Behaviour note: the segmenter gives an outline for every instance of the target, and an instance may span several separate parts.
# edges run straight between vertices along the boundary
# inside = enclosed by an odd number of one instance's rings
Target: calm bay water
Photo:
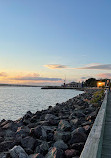
[[[84,92],[73,90],[67,90],[59,89],[51,90],[42,89],[39,87],[0,87],[0,120],[4,118],[5,119],[10,119],[15,120],[21,117],[28,111],[30,111],[34,113],[38,110],[47,109],[48,106],[53,106],[57,103],[61,103],[68,100],[68,99],[72,98],[77,95],[82,93]]]

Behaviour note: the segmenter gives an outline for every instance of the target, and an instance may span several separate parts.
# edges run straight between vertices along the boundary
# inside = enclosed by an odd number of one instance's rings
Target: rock
[[[53,141],[54,137],[53,133],[48,133],[47,137],[47,141]]]
[[[30,155],[29,158],[44,158],[44,156],[42,154],[38,153],[36,154]]]
[[[80,127],[81,128],[78,128],[71,133],[71,137],[70,144],[78,143],[81,142],[85,142],[87,138],[87,136],[84,132],[84,128]]]
[[[24,148],[25,151],[28,155],[33,154],[33,150],[29,148]]]
[[[9,122],[3,126],[2,129],[6,130],[9,129],[15,132],[16,132],[16,131],[18,127],[16,123],[12,122]]]
[[[32,117],[34,115],[29,111],[24,115],[23,119],[28,119]]]
[[[49,121],[47,121],[41,120],[43,121],[38,121],[36,124],[35,122],[36,126],[35,127],[39,125],[45,126],[49,126]]]
[[[76,114],[74,115],[78,117],[78,118],[87,116],[84,114],[84,113],[80,111],[73,112]]]
[[[57,147],[52,147],[54,148],[50,149],[48,153],[45,157],[46,158],[64,158],[64,155],[62,150],[60,149],[55,148]]]
[[[54,120],[59,118],[54,115],[50,114],[46,114],[45,116],[45,120],[47,120],[48,121],[53,119]]]
[[[2,123],[6,121],[7,120],[3,119],[0,121],[0,127]]]
[[[85,129],[85,133],[88,134],[89,134],[91,127],[88,125],[82,127]]]
[[[40,144],[40,148],[44,153],[44,151],[48,151],[49,147],[48,143],[44,141],[45,142],[42,142],[41,146]]]
[[[7,133],[3,130],[1,130],[0,133],[0,137],[5,137],[5,133]]]
[[[0,126],[1,127],[2,127],[7,124],[12,122],[14,122],[10,120],[4,121],[6,120],[2,121],[1,125]]]
[[[47,135],[49,132],[53,132],[56,128],[56,126],[42,126],[42,128],[46,131]]]
[[[15,142],[13,141],[5,141],[1,143],[0,144],[0,152],[8,151],[10,149],[15,145]]]
[[[80,151],[81,154],[82,151],[85,143],[75,143],[71,145],[71,148],[76,150]]]
[[[89,121],[87,121],[83,123],[82,126],[91,125],[93,123]]]
[[[65,154],[66,158],[73,158],[71,157],[76,156],[77,152],[77,151],[73,149],[69,149],[65,151]]]
[[[93,112],[88,115],[87,120],[91,120],[90,119],[92,120],[95,119],[97,114],[97,110]]]
[[[59,140],[55,142],[53,146],[60,149],[65,150],[68,148],[67,144],[64,143],[63,140]]]
[[[48,109],[50,110],[52,107],[53,106],[49,106]]]
[[[35,150],[36,153],[42,153],[44,156],[46,154],[49,148],[49,146],[47,142],[45,141],[44,141],[40,144],[42,145],[37,146]]]
[[[3,153],[5,152],[1,153],[0,154],[0,158],[8,158],[9,157],[9,153]]]
[[[88,107],[90,108],[86,108],[84,111],[84,112],[86,115],[89,114],[94,111],[94,108],[92,107]]]
[[[72,119],[76,119],[75,113],[71,113],[69,117],[70,121]]]
[[[19,128],[20,127],[23,126],[23,122],[21,117],[20,119],[15,121],[15,122]]]
[[[48,121],[48,125],[52,125],[53,126],[58,125],[59,121],[59,120],[54,119],[51,119]]]
[[[46,139],[47,135],[45,130],[40,126],[36,126],[38,127],[32,128],[31,127],[30,134],[36,137],[37,138],[43,137],[42,138],[42,139]]]
[[[72,125],[77,126],[79,122],[78,118],[70,120],[71,127],[72,126],[74,126]]]
[[[62,141],[66,142],[70,139],[71,135],[71,133],[69,132],[55,131],[54,135],[54,139],[55,141],[60,140],[64,140]]]
[[[38,115],[33,115],[30,120],[31,123],[36,123],[38,120],[40,116]]]
[[[15,146],[9,151],[12,158],[29,158],[27,154],[21,146]]]
[[[5,131],[5,141],[7,141],[14,140],[15,134],[16,133],[9,129]]]
[[[29,135],[30,129],[26,126],[22,126],[24,127],[18,127],[16,134],[16,137],[25,137]]]
[[[69,122],[64,120],[60,120],[58,127],[59,130],[66,131],[70,130],[71,126]]]
[[[29,123],[30,125],[30,119],[23,119],[23,123],[26,127]]]
[[[28,136],[22,139],[21,140],[21,144],[23,148],[27,148],[33,150],[35,142],[35,139],[32,137]]]
[[[0,143],[4,141],[4,138],[2,137],[0,137]]]

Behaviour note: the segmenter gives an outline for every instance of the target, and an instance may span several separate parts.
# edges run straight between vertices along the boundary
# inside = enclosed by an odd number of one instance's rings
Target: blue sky
[[[7,80],[4,82],[16,82],[10,78],[22,78],[27,76],[34,78],[36,73],[36,77],[40,76],[40,79],[43,78],[43,83],[45,82],[44,78],[59,78],[63,79],[66,74],[68,81],[75,80],[79,80],[83,77],[96,77],[101,74],[105,73],[110,75],[111,72],[110,69],[106,70],[102,69],[88,69],[85,67],[93,64],[93,65],[97,64],[101,65],[110,64],[111,52],[110,54],[111,46],[111,1],[97,0],[90,1],[88,0],[55,0],[21,0],[17,1],[13,0],[2,0],[0,3],[0,71],[2,74],[7,72],[7,76],[1,76],[1,83],[4,78]],[[65,65],[65,68],[56,68],[51,69],[45,65],[50,65]],[[38,80],[35,79],[34,84],[38,84]],[[87,69],[75,69],[76,68],[82,68],[82,67]],[[28,80],[27,84],[33,82]],[[68,69],[73,67],[74,69]],[[40,80],[41,85],[42,80]]]

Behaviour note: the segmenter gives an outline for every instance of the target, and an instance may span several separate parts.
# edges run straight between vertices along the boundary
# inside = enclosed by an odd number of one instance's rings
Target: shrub
[[[104,94],[104,90],[102,88],[102,90],[95,92],[90,102],[90,103],[95,104],[97,104],[100,100],[101,102],[102,97],[103,99]]]

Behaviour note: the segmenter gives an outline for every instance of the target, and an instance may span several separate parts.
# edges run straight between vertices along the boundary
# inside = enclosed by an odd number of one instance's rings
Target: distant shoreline
[[[25,85],[13,84],[0,84],[0,87],[6,86],[7,87],[41,87],[43,86],[30,85]]]

